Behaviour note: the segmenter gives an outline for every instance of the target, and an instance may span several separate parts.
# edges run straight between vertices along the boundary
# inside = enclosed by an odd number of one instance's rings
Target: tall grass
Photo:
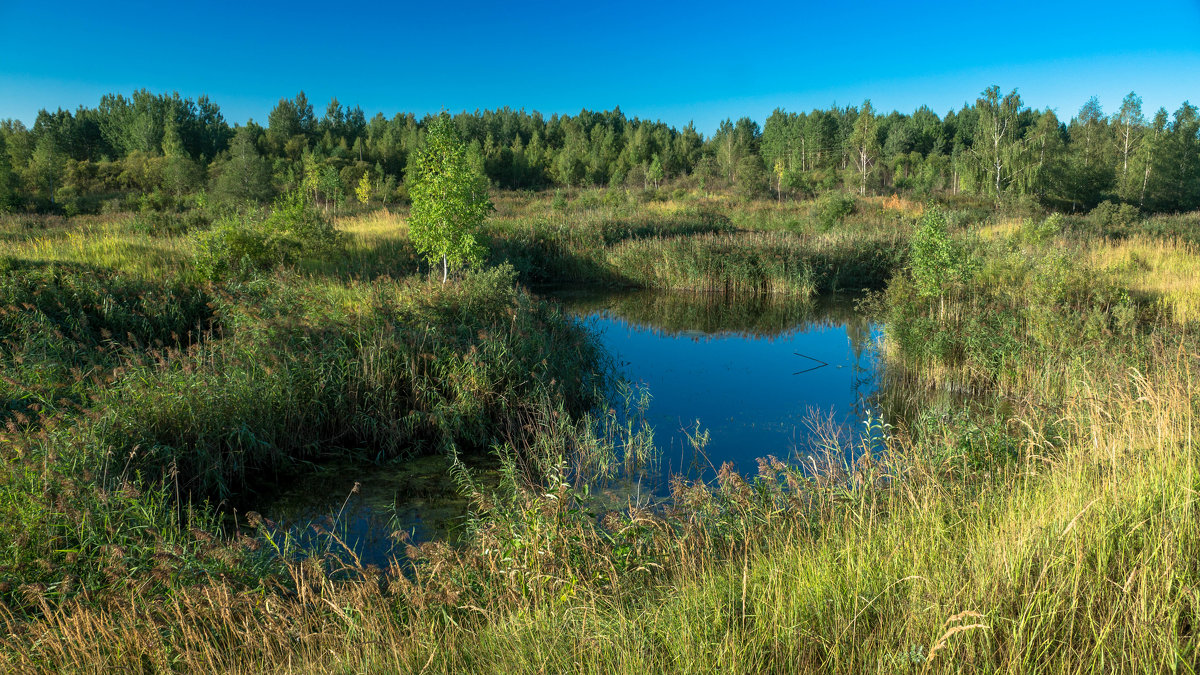
[[[1148,298],[1172,320],[1180,324],[1194,323],[1200,319],[1200,272],[1195,263],[1200,250],[1196,245],[1183,240],[1154,238],[1143,235],[1135,235],[1125,239],[1101,243],[1090,247],[1091,259],[1096,266],[1117,274],[1132,293]]]
[[[697,200],[615,204],[600,198],[584,205],[570,203],[559,211],[541,204],[504,204],[491,228],[494,260],[511,262],[528,283],[588,282],[652,288],[749,294],[777,294],[803,297],[832,290],[857,290],[881,287],[899,263],[910,222],[904,212],[877,208],[849,217],[843,227],[833,230],[813,219],[811,206],[794,204],[733,206],[714,200]]]
[[[7,647],[11,666],[86,671],[123,662],[156,669],[243,671],[381,670],[441,672],[645,672],[646,668],[684,672],[958,672],[964,669],[1010,672],[1126,672],[1190,667],[1196,657],[1196,499],[1195,406],[1190,355],[1184,367],[1152,378],[1136,373],[1114,380],[1078,373],[1078,395],[1063,403],[1069,423],[1049,438],[1059,416],[1028,409],[1012,418],[1023,451],[1010,464],[972,470],[952,447],[888,433],[883,452],[868,451],[852,467],[830,463],[802,473],[768,461],[752,484],[725,472],[718,486],[679,485],[675,511],[610,513],[599,526],[566,485],[488,505],[491,516],[465,549],[425,544],[413,573],[360,570],[358,580],[335,581],[315,563],[295,563],[284,578],[289,592],[241,592],[227,582],[178,589],[165,604],[136,590],[116,604],[67,601],[32,624],[9,616]]]

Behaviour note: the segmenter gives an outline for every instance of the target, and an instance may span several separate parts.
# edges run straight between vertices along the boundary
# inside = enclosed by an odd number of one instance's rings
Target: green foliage
[[[963,281],[969,271],[969,261],[965,252],[952,241],[949,232],[945,213],[938,208],[927,208],[913,236],[910,246],[910,271],[918,292],[921,296],[930,297],[944,295],[951,284]]]
[[[750,155],[742,158],[736,166],[734,189],[737,195],[746,200],[751,200],[768,196],[771,190],[770,176],[759,157],[755,155]]]
[[[654,154],[651,162],[646,170],[647,179],[657,188],[665,176],[664,170],[658,154]]]
[[[229,149],[226,159],[220,166],[213,188],[214,199],[236,205],[257,204],[269,199],[273,191],[268,163],[259,154],[251,131],[247,128],[241,128],[235,135]]]
[[[1099,354],[1123,359],[1142,312],[1127,292],[1120,289],[1111,274],[1092,268],[1060,238],[1020,234],[1016,243],[999,240],[986,244],[977,242],[968,259],[964,243],[944,238],[932,223],[923,224],[929,231],[914,234],[911,278],[894,278],[888,289],[885,311],[888,341],[903,368],[950,378],[963,391],[1015,386],[1013,380],[1030,361],[1056,363],[1056,367],[1088,362]],[[1056,233],[1061,219],[1051,215],[1048,225],[1027,225],[1032,232]],[[918,273],[918,238],[932,273]],[[928,301],[934,294],[940,298],[937,304]],[[953,274],[939,274],[940,269],[951,270]]]
[[[302,258],[327,254],[337,249],[341,240],[331,221],[314,208],[302,192],[289,193],[277,199],[271,211],[264,217],[254,210],[223,219],[211,230],[199,233],[195,240],[195,266],[202,278],[216,280],[230,274],[243,277],[297,261]]]
[[[1053,111],[1028,108],[1014,89],[1007,94],[993,84],[970,105],[940,117],[924,106],[911,113],[875,111],[870,103],[798,113],[775,110],[761,127],[752,119],[727,120],[707,139],[690,126],[679,128],[626,116],[618,110],[549,117],[508,108],[453,116],[450,122],[469,150],[470,162],[494,186],[509,189],[600,186],[661,187],[666,180],[697,185],[703,193],[729,190],[744,199],[783,198],[789,188],[808,196],[842,188],[858,193],[897,191],[923,197],[984,197],[993,205],[1049,208],[1074,213],[1115,197],[1146,212],[1177,212],[1200,208],[1199,114],[1186,102],[1172,114],[1161,108],[1149,121],[1132,91],[1115,115],[1106,116],[1097,101],[1088,101],[1073,118],[1060,120]],[[160,190],[182,197],[208,187],[216,204],[263,204],[280,192],[307,188],[312,200],[326,210],[340,208],[368,169],[384,203],[407,200],[399,178],[422,151],[433,119],[404,114],[367,120],[362,110],[345,108],[335,100],[318,119],[304,94],[281,100],[269,116],[267,129],[251,121],[232,129],[213,102],[140,91],[129,97],[107,94],[95,109],[40,111],[32,130],[12,120],[3,124],[13,180],[8,205],[46,211],[96,212],[100,203]]]
[[[141,446],[136,465],[151,475],[161,475],[174,466],[182,485],[200,494],[222,494],[254,484],[257,469],[285,470],[334,453],[379,461],[456,448],[473,451],[485,450],[505,428],[502,421],[520,419],[537,401],[559,400],[567,412],[578,413],[592,405],[605,373],[592,368],[600,356],[591,336],[553,307],[516,290],[513,269],[503,266],[464,276],[462,283],[446,286],[410,282],[365,284],[342,289],[296,284],[248,287],[223,308],[230,339],[211,342],[166,364],[136,363],[101,396],[103,413],[91,428],[94,439],[120,457]],[[353,297],[360,313],[348,315],[341,306],[344,297]]]
[[[360,204],[366,204],[370,201],[372,190],[370,173],[366,172],[362,176],[355,190],[355,195]]]
[[[9,153],[8,153],[4,134],[0,131],[0,214],[14,209],[18,200],[16,186],[16,176],[13,171]]]
[[[1062,233],[1064,226],[1064,218],[1059,213],[1054,213],[1039,222],[1031,218],[1024,220],[1017,234],[1019,242],[1029,245],[1041,245]]]
[[[410,236],[416,249],[431,265],[441,260],[444,282],[450,265],[463,266],[482,263],[485,250],[478,237],[484,219],[494,208],[487,194],[487,179],[468,157],[468,151],[448,117],[439,117],[430,126],[425,148],[418,153],[409,171],[407,183],[412,205],[408,221]]]
[[[878,123],[869,99],[864,101],[855,118],[851,135],[847,142],[849,153],[853,166],[859,195],[865,195],[869,186],[873,183],[876,163],[880,152],[877,128]]]
[[[1136,206],[1126,203],[1115,204],[1108,200],[1103,200],[1087,216],[1094,226],[1101,229],[1101,231],[1128,226],[1138,220],[1140,216],[1139,210]]]
[[[827,192],[818,197],[812,207],[812,217],[824,228],[828,230],[842,223],[846,216],[854,212],[856,200],[853,195],[842,192]]]
[[[0,259],[0,332],[7,340],[0,354],[0,367],[6,379],[0,385],[6,404],[0,411],[0,424],[15,413],[29,413],[31,408],[56,408],[81,400],[90,383],[82,378],[85,372],[101,372],[117,366],[130,350],[164,345],[177,347],[188,343],[214,325],[211,296],[193,285],[171,280],[152,283],[105,269],[66,263],[49,264],[19,260]]]

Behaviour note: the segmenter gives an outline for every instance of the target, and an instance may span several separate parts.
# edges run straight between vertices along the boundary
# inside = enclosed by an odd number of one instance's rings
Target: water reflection
[[[674,472],[709,475],[724,462],[732,462],[743,474],[757,471],[757,458],[770,454],[782,458],[803,458],[812,449],[815,422],[848,440],[859,430],[870,398],[876,388],[873,342],[881,332],[855,309],[852,300],[843,297],[801,302],[764,298],[733,298],[718,294],[667,293],[654,291],[599,292],[585,289],[554,290],[551,295],[594,327],[627,379],[646,387],[654,398],[645,417],[655,428],[665,467]],[[691,439],[700,428],[709,430],[709,441],[702,457],[693,456]]]

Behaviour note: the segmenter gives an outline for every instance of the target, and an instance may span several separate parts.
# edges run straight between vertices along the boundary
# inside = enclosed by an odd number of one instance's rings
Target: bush
[[[969,274],[968,258],[965,252],[950,239],[946,216],[940,209],[931,208],[926,211],[911,241],[910,258],[910,269],[918,294],[924,297],[940,296],[946,292],[950,285],[964,280]]]
[[[295,262],[301,258],[325,253],[336,248],[340,239],[334,226],[321,212],[314,208],[300,192],[292,192],[278,199],[270,213],[260,220],[252,215],[226,218],[216,228],[198,235],[196,243],[196,268],[205,279],[215,280],[231,274],[242,277]]]
[[[1092,224],[1102,229],[1106,228],[1126,226],[1137,220],[1140,215],[1138,208],[1130,204],[1115,204],[1108,200],[1100,202],[1090,213],[1088,217]]]
[[[1019,241],[1028,244],[1039,245],[1062,233],[1064,221],[1060,214],[1053,213],[1039,223],[1031,219],[1026,219],[1023,223],[1018,232]]]
[[[854,196],[843,192],[829,192],[820,196],[816,201],[812,209],[812,216],[824,229],[829,229],[841,223],[846,217],[855,211],[856,201]]]

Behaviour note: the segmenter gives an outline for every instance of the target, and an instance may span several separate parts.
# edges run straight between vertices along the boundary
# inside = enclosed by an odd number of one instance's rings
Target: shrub
[[[1037,245],[1048,241],[1062,232],[1064,223],[1063,218],[1059,213],[1053,213],[1039,223],[1030,218],[1025,220],[1018,232],[1018,237],[1021,242],[1028,244]]]
[[[910,256],[910,268],[918,293],[925,297],[939,296],[945,293],[950,284],[963,280],[968,273],[967,254],[953,242],[949,235],[946,217],[942,211],[934,208],[926,211],[911,241]]]
[[[292,263],[303,257],[318,255],[334,249],[338,246],[340,239],[334,226],[321,212],[314,208],[300,192],[292,192],[278,199],[272,211],[264,218],[258,219],[254,215],[226,218],[217,227],[197,236],[195,266],[204,278],[215,280],[230,274],[244,277],[257,272]]]
[[[855,196],[841,192],[827,192],[817,199],[812,210],[812,216],[822,227],[829,229],[841,223],[845,217],[854,212],[856,204]]]
[[[1124,203],[1117,205],[1108,200],[1100,202],[1090,213],[1088,217],[1092,224],[1100,228],[1106,228],[1126,226],[1137,220],[1140,214],[1138,208],[1132,205]]]

